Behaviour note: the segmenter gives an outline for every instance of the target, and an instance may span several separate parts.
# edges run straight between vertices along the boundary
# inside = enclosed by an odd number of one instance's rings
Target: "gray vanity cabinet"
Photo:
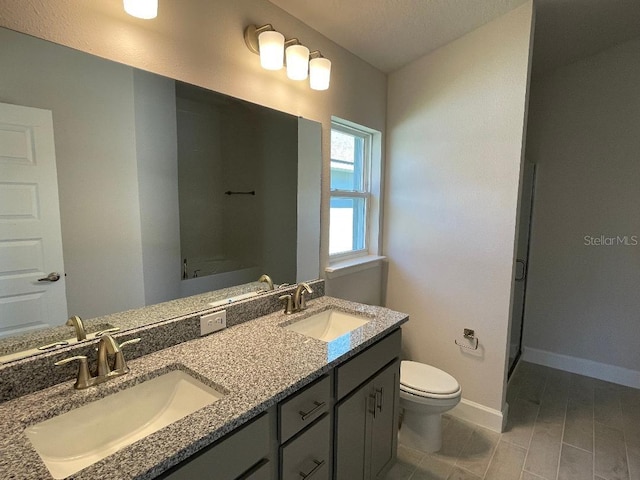
[[[179,480],[207,479],[216,480],[332,480],[365,480],[381,478],[396,457],[399,392],[399,374],[401,333],[398,329],[307,386],[294,393],[248,424],[239,428],[162,475],[162,479]]]
[[[192,480],[196,479],[209,480],[267,480],[272,478],[273,467],[269,461],[271,445],[272,429],[272,419],[276,414],[272,409],[246,425],[239,428],[215,443],[163,474],[159,478],[171,480]]]
[[[337,370],[337,391],[343,394],[335,408],[335,479],[340,480],[365,480],[381,478],[396,457],[397,443],[397,423],[399,404],[399,385],[400,363],[398,357],[400,350],[400,332],[396,331]],[[340,389],[341,381],[349,385],[356,383],[358,379],[363,380],[354,390],[347,394],[345,388]],[[371,369],[383,364],[383,368],[371,374]]]

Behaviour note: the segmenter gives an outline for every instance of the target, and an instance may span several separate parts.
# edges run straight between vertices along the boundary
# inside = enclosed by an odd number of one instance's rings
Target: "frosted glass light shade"
[[[326,90],[329,88],[331,68],[331,60],[321,57],[312,59],[309,63],[310,88],[314,90]]]
[[[123,0],[124,8],[125,12],[132,16],[143,19],[152,19],[157,16],[158,4],[158,0]]]
[[[290,45],[286,50],[287,77],[293,80],[304,80],[308,77],[309,61],[309,50],[307,47],[300,45]]]
[[[284,37],[281,33],[274,31],[267,31],[260,33],[258,39],[261,65],[264,69],[271,70],[279,70],[283,67],[284,49]]]

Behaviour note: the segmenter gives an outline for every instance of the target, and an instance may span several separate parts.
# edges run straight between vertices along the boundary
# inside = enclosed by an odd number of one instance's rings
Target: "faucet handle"
[[[119,351],[115,353],[114,366],[114,371],[125,373],[129,372],[129,368],[127,367],[123,352],[122,351],[122,347],[133,344],[139,343],[142,340],[139,338],[135,338],[122,342],[119,346]]]
[[[289,314],[293,313],[293,298],[291,294],[286,294],[279,297],[279,301],[280,301],[285,304],[285,308],[284,312],[285,314]]]
[[[55,362],[55,366],[60,366],[76,360],[79,361],[79,365],[77,377],[74,387],[76,389],[80,389],[87,388],[90,384],[91,376],[89,372],[87,357],[82,355],[81,355],[71,357]]]

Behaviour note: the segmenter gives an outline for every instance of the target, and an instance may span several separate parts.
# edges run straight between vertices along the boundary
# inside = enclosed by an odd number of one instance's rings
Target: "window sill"
[[[325,269],[326,277],[330,279],[335,278],[354,273],[379,266],[386,257],[385,256],[371,255],[365,255],[367,256],[362,256],[339,261],[332,263],[327,267]]]

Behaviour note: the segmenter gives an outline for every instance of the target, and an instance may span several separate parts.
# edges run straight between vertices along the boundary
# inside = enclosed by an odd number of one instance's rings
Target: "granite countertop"
[[[0,404],[0,424],[1,438],[0,479],[46,479],[52,476],[23,432],[26,427],[55,416],[133,385],[175,369],[183,370],[226,394],[222,399],[125,448],[70,477],[80,479],[150,479],[185,459],[241,425],[376,341],[409,319],[407,315],[380,307],[369,306],[329,297],[322,297],[309,301],[307,310],[286,316],[281,311],[234,326],[208,336],[170,347],[128,362],[131,373],[95,387],[80,391],[74,390],[70,381]],[[334,308],[367,316],[371,321],[351,333],[350,345],[326,343],[280,327],[306,317],[328,308]]]

